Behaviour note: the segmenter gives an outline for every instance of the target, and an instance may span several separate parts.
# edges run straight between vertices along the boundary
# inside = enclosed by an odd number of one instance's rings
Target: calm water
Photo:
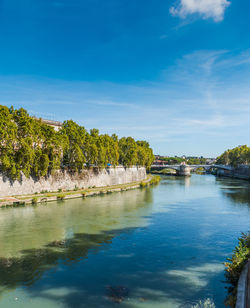
[[[194,175],[190,178],[165,177],[159,186],[96,197],[68,201],[30,207],[0,210],[0,307],[50,308],[69,307],[143,307],[166,308],[189,307],[200,299],[211,298],[218,308],[224,307],[223,303],[226,293],[224,279],[224,268],[222,264],[230,254],[241,233],[250,230],[250,182],[231,179],[220,179],[207,175]],[[129,292],[126,300],[119,304],[113,302],[108,296],[108,287],[125,286]]]

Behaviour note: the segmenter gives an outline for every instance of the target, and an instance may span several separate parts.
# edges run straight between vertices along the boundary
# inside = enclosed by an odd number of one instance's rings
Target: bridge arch
[[[211,165],[186,165],[181,164],[179,165],[153,165],[151,166],[151,170],[160,170],[169,169],[176,170],[176,173],[182,175],[189,175],[190,173],[190,171],[194,171],[198,169],[199,168],[203,168],[206,172],[211,170],[212,169],[220,169],[226,171],[230,171],[232,170],[232,166],[226,165],[215,165],[217,164]]]

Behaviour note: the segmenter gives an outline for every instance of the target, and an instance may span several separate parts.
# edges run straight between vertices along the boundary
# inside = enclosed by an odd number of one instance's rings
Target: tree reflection
[[[31,285],[36,281],[41,278],[44,272],[52,267],[56,266],[59,260],[68,263],[77,262],[81,259],[86,258],[90,249],[98,252],[104,244],[110,244],[114,235],[108,233],[98,234],[99,235],[91,234],[75,234],[73,238],[69,240],[51,242],[46,247],[39,249],[31,249],[22,251],[23,256],[19,258],[0,258],[0,286],[13,289],[21,285]]]
[[[4,248],[0,252],[0,294],[9,289],[13,289],[21,285],[31,286],[35,282],[41,278],[45,271],[57,266],[59,262],[67,265],[78,262],[86,258],[90,252],[97,252],[112,243],[113,238],[142,226],[144,227],[150,212],[150,205],[152,202],[152,188],[147,189],[131,191],[99,197],[88,198],[85,200],[71,201],[67,201],[62,205],[51,204],[46,207],[28,208],[18,209],[13,216],[13,208],[3,212],[5,218],[2,222],[3,227],[0,231],[0,245]],[[27,210],[29,214],[27,220],[25,215]],[[18,234],[18,230],[22,230],[22,234]],[[26,249],[19,249],[22,245]],[[13,228],[9,229],[10,224]]]
[[[216,178],[216,181],[221,187],[223,194],[230,199],[233,203],[244,204],[250,205],[250,185],[248,181],[238,180],[239,179],[221,178]]]

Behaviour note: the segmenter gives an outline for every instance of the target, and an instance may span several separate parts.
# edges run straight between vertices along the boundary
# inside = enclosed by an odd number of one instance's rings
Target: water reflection
[[[117,303],[112,303],[106,287],[111,286],[113,290],[128,290],[129,296],[119,306],[126,308],[162,308],[189,307],[206,298],[213,298],[217,308],[222,308],[226,293],[225,289],[222,264],[231,253],[239,235],[249,226],[249,214],[246,206],[234,206],[239,203],[236,199],[231,203],[226,193],[246,190],[249,184],[242,181],[217,180],[211,175],[193,175],[189,178],[173,177],[163,177],[161,184],[155,187],[101,196],[23,208],[3,209],[0,214],[0,308],[24,307],[29,308],[45,307],[49,308],[98,307],[117,307]]]
[[[250,205],[250,183],[247,181],[243,181],[238,179],[222,178],[216,178],[216,182],[220,185],[223,194],[230,199],[233,203],[238,204],[243,204]]]
[[[87,198],[83,200],[81,199],[69,200],[65,202],[51,203],[34,207],[3,209],[0,216],[0,257],[5,257],[9,258],[14,257],[21,256],[24,250],[33,249],[37,249],[52,242],[74,237],[74,234],[98,234],[103,231],[141,226],[146,225],[148,220],[145,218],[150,211],[150,206],[152,203],[152,190],[150,188],[142,190],[135,190],[107,195]]]
[[[22,256],[18,258],[10,257],[12,258],[0,258],[0,293],[3,287],[14,288],[22,284],[27,285],[31,285],[42,276],[43,272],[49,269],[57,264],[59,260],[69,263],[70,262],[76,262],[86,257],[90,249],[98,251],[102,245],[111,243],[113,236],[107,233],[105,234],[75,234],[73,238],[69,240],[55,241],[50,243],[45,247],[38,249],[34,249],[22,250]]]
[[[20,285],[31,285],[41,277],[43,272],[57,265],[59,261],[68,263],[75,262],[87,257],[89,251],[96,252],[100,249],[111,243],[113,238],[121,233],[129,232],[138,226],[143,226],[147,225],[147,218],[152,200],[152,189],[148,189],[132,191],[90,198],[64,202],[66,203],[48,204],[47,206],[29,207],[17,209],[10,209],[1,211],[0,243],[0,294],[6,289],[15,288]]]

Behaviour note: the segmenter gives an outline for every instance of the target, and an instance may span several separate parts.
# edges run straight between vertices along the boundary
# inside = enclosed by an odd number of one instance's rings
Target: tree
[[[232,149],[226,151],[216,159],[218,164],[223,164],[232,165],[233,167],[237,167],[238,165],[245,164],[249,164],[250,162],[250,148],[246,145],[242,145],[244,146],[239,146]]]
[[[108,165],[117,166],[119,163],[127,167],[135,165],[141,166],[150,167],[154,159],[153,152],[147,141],[136,141],[131,137],[124,137],[119,139],[117,135],[99,134],[99,129],[91,129],[89,134],[84,127],[79,125],[71,120],[64,122],[60,131],[56,132],[52,127],[42,122],[42,120],[31,117],[25,109],[21,108],[19,109],[9,108],[0,105],[0,165],[1,171],[8,175],[12,180],[19,179],[22,173],[27,177],[31,176],[45,176],[61,168],[74,172],[93,165],[103,169]],[[249,152],[246,152],[244,157],[249,160]]]

